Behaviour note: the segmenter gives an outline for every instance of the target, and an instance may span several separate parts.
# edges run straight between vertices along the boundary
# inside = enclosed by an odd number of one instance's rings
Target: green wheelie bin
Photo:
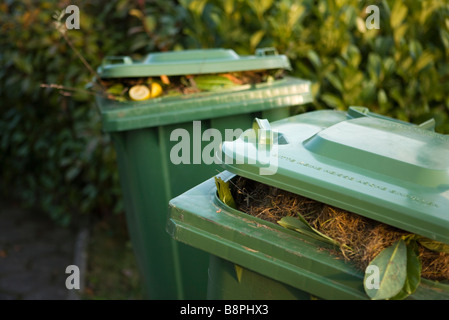
[[[208,299],[334,299],[338,300],[381,299],[386,287],[376,287],[368,282],[367,269],[360,269],[353,260],[344,259],[332,253],[339,248],[319,235],[307,224],[296,218],[287,225],[280,220],[274,222],[239,210],[249,203],[259,201],[249,189],[244,204],[239,207],[232,202],[243,189],[232,189],[231,185],[237,185],[237,179],[250,179],[254,190],[260,184],[279,189],[308,199],[350,212],[389,231],[403,232],[408,242],[406,251],[397,246],[391,255],[389,277],[392,281],[390,296],[411,299],[449,299],[447,252],[449,241],[449,137],[434,132],[434,120],[418,125],[400,121],[374,113],[363,107],[350,107],[347,112],[330,110],[308,112],[271,123],[259,119],[235,141],[223,143],[221,162],[227,170],[171,200],[167,231],[173,238],[210,254],[208,289]],[[410,239],[419,239],[419,246],[430,248],[435,259],[446,258],[438,270],[442,279],[416,274],[416,260],[407,248],[414,242]],[[224,192],[218,178],[228,184],[231,197]],[[361,230],[359,224],[351,236]],[[405,269],[408,276],[399,279]],[[384,280],[387,272],[378,275]]]
[[[101,115],[104,132],[111,135],[117,154],[119,176],[124,200],[128,229],[138,265],[144,278],[147,297],[151,299],[206,299],[207,282],[208,254],[173,240],[165,231],[169,200],[219,172],[221,168],[213,162],[214,153],[221,140],[232,140],[252,123],[252,119],[257,116],[275,120],[289,116],[295,107],[312,101],[310,82],[289,76],[275,77],[268,75],[264,81],[229,85],[221,75],[233,76],[242,72],[276,72],[280,70],[286,73],[291,69],[288,59],[271,48],[257,49],[256,55],[240,56],[230,49],[188,50],[148,54],[143,60],[136,61],[127,56],[107,57],[97,71],[103,83],[121,86],[119,82],[144,84],[151,88],[152,83],[157,82],[160,88],[164,86],[161,80],[190,82],[195,81],[195,91],[179,94],[164,94],[140,101],[129,100],[126,93],[119,99],[109,99],[99,95],[96,100]],[[203,90],[205,83],[210,86]]]

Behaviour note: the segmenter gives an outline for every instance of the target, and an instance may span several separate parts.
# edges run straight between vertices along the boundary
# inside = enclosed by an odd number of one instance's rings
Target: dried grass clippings
[[[329,250],[336,256],[352,262],[360,269],[364,271],[371,261],[383,250],[410,233],[380,222],[364,217],[354,213],[331,206],[299,195],[238,176],[232,180],[230,185],[238,210],[258,218],[275,223],[284,217],[289,216],[296,217],[299,212],[312,227],[329,237],[337,241],[340,245],[340,250]],[[434,252],[419,245],[419,255],[422,265],[421,277],[431,280],[449,280],[449,254],[440,252]]]

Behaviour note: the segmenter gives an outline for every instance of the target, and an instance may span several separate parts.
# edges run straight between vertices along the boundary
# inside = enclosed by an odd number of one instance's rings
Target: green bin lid
[[[247,56],[240,56],[231,49],[212,49],[190,50],[150,53],[141,61],[133,61],[129,56],[110,56],[105,58],[97,71],[101,78],[147,77],[165,75],[169,76],[180,75],[203,74],[274,69],[285,69],[290,70],[291,68],[288,58],[284,55],[279,55],[274,48],[261,48],[256,50],[255,55]]]
[[[236,174],[341,208],[422,236],[449,244],[449,136],[435,133],[433,120],[420,125],[415,125],[375,114],[362,107],[352,107],[346,112],[329,110],[315,111],[280,120],[270,124],[266,121],[260,120],[255,123],[254,128],[246,131],[236,140],[223,143],[221,157],[223,167]]]

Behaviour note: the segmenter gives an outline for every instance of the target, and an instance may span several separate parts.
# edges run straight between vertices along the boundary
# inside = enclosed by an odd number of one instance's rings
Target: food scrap
[[[262,70],[214,74],[172,76],[162,75],[158,77],[128,78],[102,79],[102,84],[106,85],[106,93],[108,98],[119,101],[143,101],[159,97],[184,95],[203,92],[211,92],[223,90],[229,90],[239,86],[248,85],[253,85],[261,83],[268,83],[283,78],[284,74],[284,69],[278,69],[274,70]]]

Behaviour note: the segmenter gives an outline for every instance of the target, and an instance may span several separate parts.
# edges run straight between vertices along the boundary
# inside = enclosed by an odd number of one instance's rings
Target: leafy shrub
[[[185,32],[188,46],[211,47],[218,46],[231,47],[242,53],[252,53],[257,46],[273,46],[290,58],[294,68],[294,74],[314,81],[315,107],[345,109],[351,105],[367,106],[373,111],[418,124],[434,116],[437,123],[437,131],[449,134],[449,99],[447,93],[449,89],[449,2],[435,0],[373,1],[305,0],[301,1],[287,0],[276,1],[270,0],[247,1],[187,0],[182,3],[187,12]],[[368,5],[376,5],[380,10],[380,29],[367,29],[366,20],[372,13],[365,11]]]
[[[54,27],[53,13],[64,10],[68,6],[57,1],[29,1],[8,1],[0,5],[1,34],[0,43],[1,50],[0,57],[0,100],[2,104],[0,111],[0,170],[2,195],[11,196],[13,192],[27,205],[34,205],[48,212],[53,219],[63,224],[69,224],[74,214],[92,213],[105,214],[112,211],[118,212],[122,208],[120,191],[114,151],[107,135],[102,134],[100,119],[91,95],[81,92],[93,76]],[[176,40],[176,27],[168,31],[160,26],[144,27],[138,14],[141,10],[139,1],[134,8],[134,2],[117,0],[113,1],[80,1],[74,4],[80,7],[80,30],[67,30],[68,38],[93,68],[97,67],[105,55],[134,54],[140,56],[148,51],[170,49]],[[151,8],[158,8],[157,17],[163,20],[165,26],[170,23],[169,14],[172,2],[157,0]],[[41,88],[41,84],[56,84],[77,89],[68,96],[57,90]],[[153,36],[160,29],[164,29],[164,33]]]

